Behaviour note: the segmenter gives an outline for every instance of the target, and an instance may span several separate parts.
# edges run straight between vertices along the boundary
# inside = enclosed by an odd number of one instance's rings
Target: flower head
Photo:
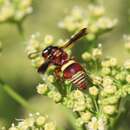
[[[56,124],[48,120],[47,116],[44,116],[38,113],[34,114],[31,114],[28,118],[24,119],[20,119],[22,120],[18,122],[17,125],[13,124],[12,125],[9,129],[10,130],[25,130],[30,129],[41,130],[39,129],[44,128],[46,130],[56,130]]]
[[[32,13],[32,0],[21,0],[23,1],[19,0],[15,1],[5,0],[1,0],[0,7],[0,22],[4,22],[11,21],[17,22],[22,21],[25,17],[26,16],[31,13]]]

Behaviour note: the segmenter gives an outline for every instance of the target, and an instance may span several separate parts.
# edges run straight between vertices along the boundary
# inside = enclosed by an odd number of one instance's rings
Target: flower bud
[[[103,30],[106,29],[110,29],[114,27],[117,23],[117,19],[111,20],[110,18],[106,17],[102,17],[98,19],[96,24],[97,24],[98,27]]]
[[[121,72],[119,73],[114,77],[118,80],[125,81],[126,77],[126,73],[125,72]]]
[[[92,109],[93,107],[93,103],[92,99],[88,96],[86,96],[86,103],[85,104],[87,109]]]
[[[106,114],[111,115],[115,113],[116,111],[116,106],[112,105],[105,105],[107,106],[103,106],[103,112]]]
[[[56,125],[52,122],[48,122],[50,123],[46,123],[44,127],[44,130],[56,130]]]
[[[68,107],[66,108],[71,108],[72,109],[74,105],[74,101],[70,99],[64,99],[63,105],[64,104],[66,106]]]
[[[74,101],[73,107],[73,111],[82,111],[86,108],[85,101],[85,97],[82,91],[78,90],[74,90],[71,95],[71,99],[75,100]]]
[[[72,16],[76,19],[81,19],[82,17],[82,10],[77,6],[73,8],[72,11]]]
[[[35,119],[32,117],[30,117],[28,118],[23,121],[24,125],[24,127],[29,128],[27,127],[32,127],[34,125]]]
[[[8,129],[11,130],[18,130],[18,128],[14,126],[14,124],[12,124],[12,126]]]
[[[129,84],[130,82],[130,75],[127,75],[126,78],[126,80]]]
[[[77,99],[84,98],[84,93],[83,95],[82,91],[78,90],[75,90],[73,93],[74,99]]]
[[[93,83],[97,85],[101,85],[102,83],[102,78],[100,76],[96,76],[92,75],[92,77]]]
[[[93,6],[95,5],[89,5],[89,11],[92,16],[97,17],[101,17],[103,14],[104,16],[105,10],[103,6],[97,6],[99,5]]]
[[[126,60],[128,61],[125,61],[124,66],[126,69],[130,69],[130,60]]]
[[[69,80],[65,80],[65,84],[67,85],[70,85],[71,83],[71,81]]]
[[[90,53],[86,52],[82,54],[82,58],[84,61],[88,61],[92,60],[92,57]]]
[[[51,83],[55,82],[54,81],[54,76],[53,75],[49,75],[48,77],[48,81]]]
[[[111,69],[108,67],[103,67],[102,70],[102,74],[105,75],[109,75],[111,73]]]
[[[81,113],[81,117],[82,121],[86,123],[91,119],[92,115],[93,114],[88,111]]]
[[[100,93],[101,96],[104,97],[108,96],[108,95],[103,89]]]
[[[104,86],[104,92],[106,92],[108,94],[112,94],[116,92],[117,91],[117,87],[113,85],[106,85],[108,86]]]
[[[101,49],[97,48],[95,48],[94,50],[93,48],[92,55],[95,59],[99,59],[102,55],[102,53]]]
[[[59,102],[60,101],[62,97],[60,93],[53,90],[49,92],[48,95],[51,99],[52,98],[55,102]]]
[[[126,42],[128,43],[125,43],[125,47],[129,52],[130,48],[130,42]]]
[[[79,119],[76,119],[76,125],[77,127],[81,127],[83,124],[84,123],[82,119],[81,118],[77,118]]]
[[[120,96],[115,95],[114,96],[108,97],[104,99],[101,100],[101,104],[106,105],[111,105],[109,104],[113,105],[111,104],[117,104],[118,103],[120,98],[118,97]]]
[[[97,96],[99,92],[98,88],[95,86],[89,88],[89,93],[94,96]]]
[[[113,67],[117,66],[117,59],[115,58],[110,58],[110,63],[111,67]]]
[[[126,97],[128,92],[129,91],[127,91],[129,87],[126,85],[122,86],[123,87],[119,90],[121,90],[121,97]]]
[[[46,94],[48,90],[48,86],[45,84],[40,84],[37,86],[37,90],[38,94]]]
[[[110,85],[112,85],[113,81],[109,76],[105,76],[103,79],[103,87]]]
[[[110,68],[110,64],[109,60],[105,60],[101,62],[102,67],[108,68],[109,66]]]
[[[77,100],[76,102],[75,100],[73,107],[73,111],[84,111],[86,107],[85,101],[83,100]]]
[[[36,124],[39,126],[41,126],[45,124],[46,118],[43,116],[39,116],[36,120]]]

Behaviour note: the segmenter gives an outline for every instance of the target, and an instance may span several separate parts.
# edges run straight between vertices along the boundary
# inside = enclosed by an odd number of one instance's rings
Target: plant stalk
[[[30,104],[20,95],[12,89],[12,87],[6,84],[2,84],[0,81],[0,85],[6,93],[7,94],[18,103],[23,107],[32,112],[35,112],[34,108],[33,110]]]

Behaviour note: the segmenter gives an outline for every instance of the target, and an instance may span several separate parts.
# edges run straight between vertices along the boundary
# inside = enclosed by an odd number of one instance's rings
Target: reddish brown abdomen
[[[64,76],[65,79],[69,80],[75,85],[79,88],[82,89],[86,88],[85,73],[85,72],[82,67],[79,63],[75,62],[76,63],[73,63],[66,68],[65,69],[63,72]]]

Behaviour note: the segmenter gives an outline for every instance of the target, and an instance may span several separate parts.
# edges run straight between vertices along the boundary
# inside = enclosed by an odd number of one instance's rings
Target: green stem
[[[96,111],[97,114],[99,111],[98,105],[95,98],[97,97],[92,97],[93,103],[95,107]]]
[[[24,40],[25,40],[24,27],[23,29],[22,22],[18,22],[16,23],[18,30],[18,31],[20,35],[23,39]]]
[[[28,103],[25,99],[12,89],[12,87],[8,86],[10,85],[0,83],[0,86],[2,86],[3,90],[13,99],[22,106],[28,110],[32,112],[35,112],[34,109],[31,108],[30,104],[28,104]]]
[[[86,130],[86,128],[84,124],[83,123],[82,130]]]

